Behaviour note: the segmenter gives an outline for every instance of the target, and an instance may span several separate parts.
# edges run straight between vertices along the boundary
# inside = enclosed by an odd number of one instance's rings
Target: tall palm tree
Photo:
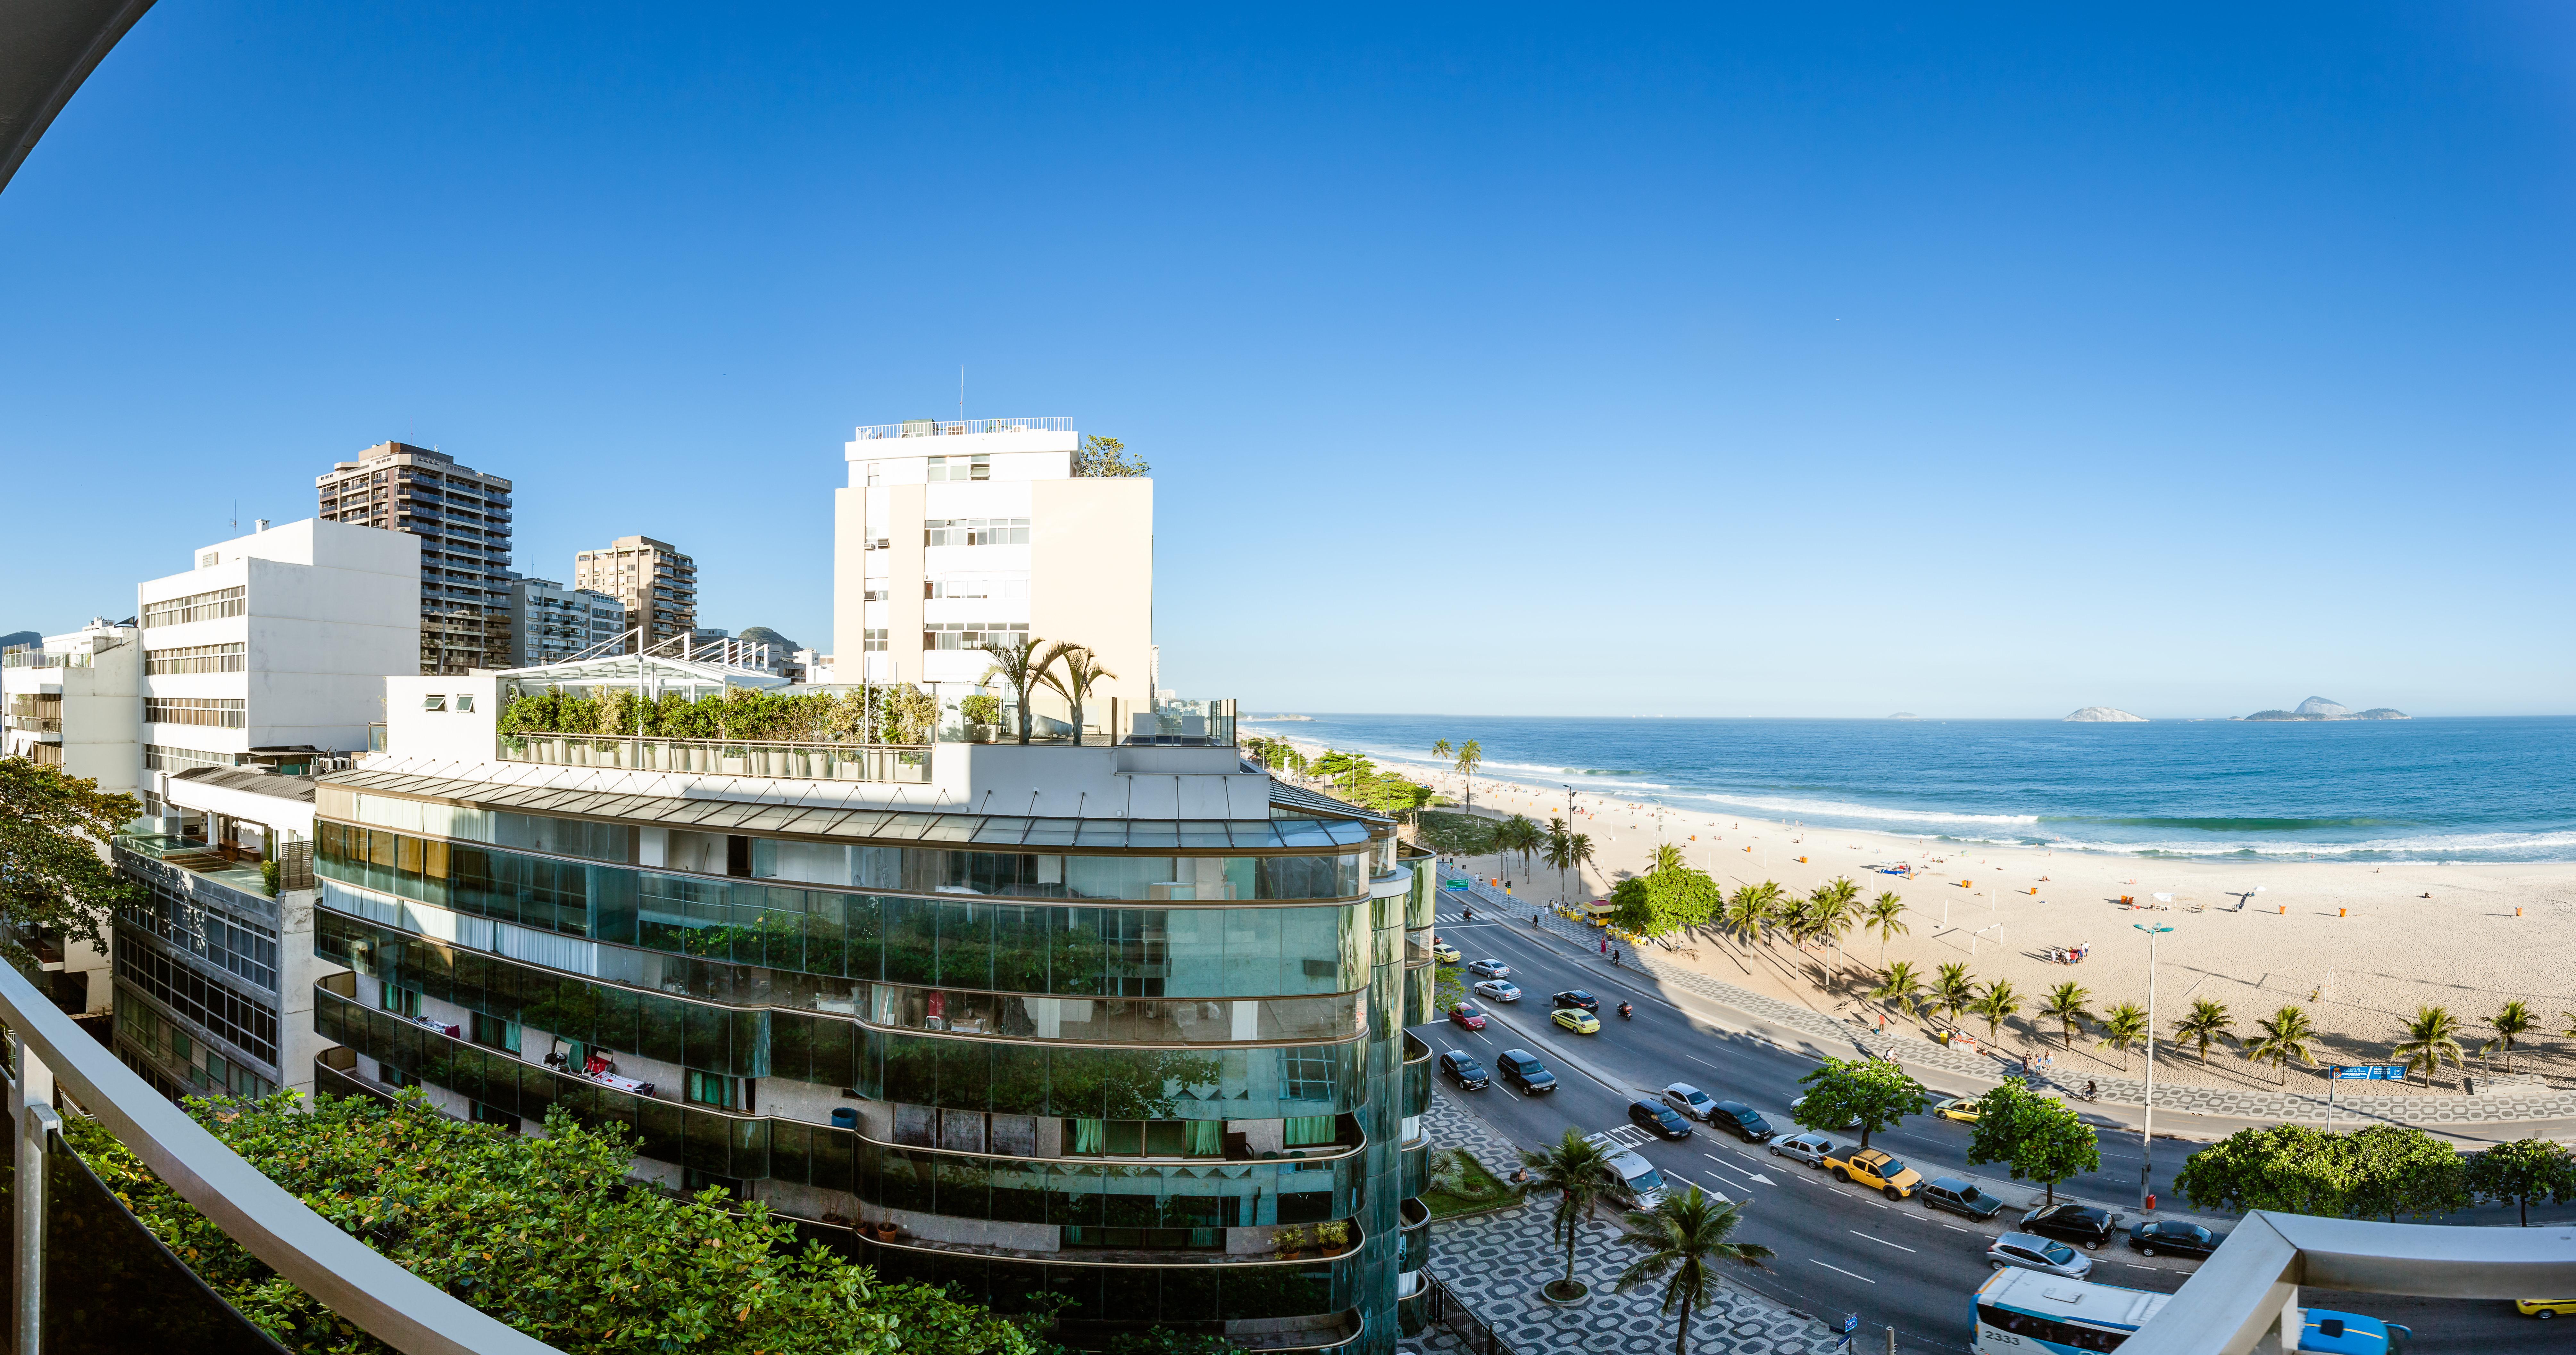
[[[1868,994],[1872,999],[1891,1002],[1902,1012],[1910,1014],[1920,1001],[1924,986],[1922,980],[1908,961],[1896,961],[1884,969],[1879,983]]]
[[[1766,880],[1747,887],[1757,910],[1762,939],[1767,943],[1774,928],[1784,928],[1794,915],[1794,905],[1787,900],[1781,886],[1773,881]]]
[[[2127,1068],[2126,1052],[2135,1045],[2152,1039],[2147,1013],[2132,1002],[2122,1002],[2111,1009],[2101,1017],[2101,1041],[2122,1053],[2124,1072]]]
[[[2284,1086],[2286,1081],[2286,1062],[2294,1059],[2309,1067],[2314,1067],[2313,1046],[2319,1035],[2302,1008],[2295,1005],[2284,1005],[2270,1017],[2256,1020],[2257,1038],[2242,1042],[2241,1055],[2253,1062],[2272,1061]]]
[[[1576,880],[1580,883],[1582,866],[1594,864],[1594,846],[1588,834],[1576,833],[1570,836],[1568,854],[1575,867]]]
[[[1995,980],[1990,983],[1967,1009],[1986,1020],[1989,1027],[1989,1038],[1993,1039],[2000,1024],[2021,1011],[2021,997],[2008,980]]]
[[[1446,760],[1453,756],[1453,748],[1449,741],[1445,739],[1436,740],[1430,751],[1434,757]]]
[[[1051,645],[1039,662],[1038,680],[1065,698],[1069,706],[1074,742],[1081,743],[1084,707],[1091,690],[1100,680],[1118,678],[1117,674],[1102,665],[1094,651],[1085,646],[1060,641]],[[1115,730],[1111,741],[1116,742]]]
[[[2428,1087],[2445,1056],[2456,1066],[2462,1066],[2465,1052],[2458,1038],[2460,1027],[2459,1019],[2442,1006],[2421,1006],[2406,1030],[2406,1039],[2396,1043],[2393,1051],[2403,1056],[2409,1073],[2419,1066],[2424,1067]]]
[[[2087,989],[2069,980],[2060,984],[2048,994],[2036,1014],[2041,1018],[2058,1022],[2062,1028],[2065,1047],[2071,1052],[2072,1038],[2083,1023],[2098,1018],[2084,1006],[2090,995]]]
[[[1578,1129],[1567,1128],[1561,1141],[1540,1152],[1521,1150],[1522,1163],[1531,1171],[1533,1191],[1559,1191],[1559,1202],[1553,1213],[1554,1235],[1564,1246],[1566,1258],[1565,1291],[1573,1290],[1575,1246],[1581,1225],[1604,1200],[1625,1208],[1633,1198],[1622,1176],[1612,1167],[1606,1149],[1585,1139]]]
[[[1545,835],[1536,822],[1523,815],[1516,814],[1497,825],[1495,839],[1498,854],[1508,851],[1516,854],[1522,859],[1524,872],[1528,871],[1532,853],[1543,848]]]
[[[1018,705],[1018,744],[1029,744],[1032,729],[1031,690],[1044,679],[1047,664],[1053,660],[1053,650],[1040,654],[1042,641],[1033,636],[1023,635],[1005,642],[987,643],[982,647],[994,660],[978,684],[990,684],[997,676],[1015,692]]]
[[[1661,843],[1656,848],[1648,870],[1649,874],[1662,870],[1679,870],[1687,865],[1683,849],[1676,844]]]
[[[1484,759],[1479,740],[1469,739],[1455,749],[1455,766],[1465,779],[1465,807],[1472,811],[1472,778],[1476,769]]]
[[[2481,1048],[2501,1047],[2506,1055],[2506,1071],[2510,1073],[2512,1052],[2519,1037],[2532,1031],[2538,1024],[2536,1015],[2524,1000],[2511,1000],[2504,1004],[2490,1023],[2497,1032],[2497,1038]]]
[[[1690,1321],[1695,1310],[1713,1303],[1720,1293],[1712,1262],[1731,1261],[1755,1268],[1775,1254],[1765,1246],[1728,1240],[1742,1220],[1742,1205],[1715,1200],[1694,1183],[1683,1194],[1670,1194],[1651,1210],[1627,1212],[1620,1242],[1642,1253],[1620,1273],[1613,1292],[1624,1294],[1666,1278],[1662,1311],[1680,1313],[1675,1355],[1688,1355]]]
[[[2232,1016],[2225,1004],[2211,999],[2197,999],[2191,1011],[2173,1024],[2174,1041],[2177,1045],[2188,1042],[2197,1044],[2201,1063],[2206,1064],[2209,1047],[2215,1039],[2240,1044],[2232,1028]]]
[[[1941,964],[1930,986],[1930,1007],[1950,1020],[1968,1010],[1977,997],[1977,985],[1970,975],[1965,961]]]
[[[1735,934],[1748,950],[1763,928],[1767,915],[1764,901],[1751,886],[1741,886],[1729,896],[1720,913],[1720,923],[1724,929]]]
[[[1896,934],[1908,934],[1910,928],[1902,920],[1904,906],[1899,895],[1893,892],[1884,892],[1867,907],[1864,924],[1866,929],[1876,931],[1882,942],[1882,965],[1885,965],[1887,944]]]

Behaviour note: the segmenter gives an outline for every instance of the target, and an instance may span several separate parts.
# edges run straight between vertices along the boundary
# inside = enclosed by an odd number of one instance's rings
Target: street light
[[[2175,930],[2171,925],[2136,923],[2132,927],[2148,934],[2150,943],[2149,976],[2150,991],[2148,1044],[2145,1086],[2145,1111],[2142,1135],[2142,1172],[2140,1209],[2144,1213],[2152,1196],[2152,1123],[2154,1080],[2154,1054],[2156,1034],[2156,1001],[2155,958],[2156,940],[2161,934]]]

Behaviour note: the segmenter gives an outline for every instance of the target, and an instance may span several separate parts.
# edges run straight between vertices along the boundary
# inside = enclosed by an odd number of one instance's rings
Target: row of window
[[[246,642],[227,643],[145,650],[145,671],[148,676],[240,672],[246,671]]]
[[[1031,520],[1027,518],[996,519],[990,518],[932,519],[925,521],[925,546],[967,546],[1029,543]]]
[[[146,1004],[139,1002],[118,1002],[115,1020],[118,1031],[128,1045],[149,1053],[151,1070],[178,1069],[184,1072],[185,1085],[178,1089],[181,1094],[248,1099],[264,1098],[275,1090],[274,1084],[250,1068],[195,1039]]]
[[[278,1014],[274,1009],[202,975],[180,961],[146,946],[115,946],[117,977],[162,1003],[182,1019],[275,1068],[278,1061]]]
[[[559,855],[622,863],[633,860],[632,830],[623,824],[600,823],[375,795],[352,796],[354,814],[363,823],[415,833]]]
[[[145,771],[180,771],[200,767],[230,767],[239,765],[239,755],[165,746],[147,743],[142,746],[142,766]]]
[[[1017,639],[1025,639],[1030,631],[1028,623],[969,622],[925,623],[922,645],[925,650],[975,650],[991,645],[1008,645]]]
[[[924,580],[924,600],[961,599],[981,599],[1026,600],[1029,596],[1029,580],[1024,577],[998,579],[979,579]]]
[[[246,611],[246,586],[236,586],[145,604],[140,623],[147,629],[163,626],[245,615]]]
[[[425,694],[422,699],[422,709],[426,712],[443,712],[447,710],[449,698],[446,694]],[[454,696],[454,710],[459,713],[472,713],[475,709],[475,695],[468,693],[459,693]]]
[[[279,939],[275,931],[255,922],[239,919],[206,907],[155,882],[142,898],[121,905],[118,916],[123,924],[148,932],[166,944],[192,954],[272,993],[278,990]]]
[[[162,723],[206,727],[240,729],[246,727],[246,700],[237,698],[167,697],[145,697],[143,719],[148,723]]]
[[[926,480],[933,483],[983,481],[990,478],[989,455],[928,457]],[[876,474],[872,466],[871,475]]]

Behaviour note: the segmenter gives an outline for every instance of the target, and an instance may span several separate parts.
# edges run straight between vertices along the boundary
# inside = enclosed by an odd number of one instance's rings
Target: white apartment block
[[[140,784],[138,740],[142,661],[137,628],[97,618],[77,632],[44,637],[40,648],[14,650],[0,657],[0,708],[5,708],[5,754],[63,768],[68,775],[96,780],[100,791],[134,793]]]
[[[920,421],[860,428],[845,448],[849,485],[837,490],[833,675],[838,682],[904,682],[949,694],[971,690],[991,666],[982,645],[1023,636],[1087,645],[1116,676],[1098,684],[1086,702],[1085,725],[1101,730],[1115,697],[1134,709],[1152,709],[1152,481],[1141,477],[1077,477],[1074,464],[1081,437],[1066,418]],[[1042,692],[1034,705],[1041,714],[1062,718],[1064,702]]]
[[[509,584],[510,666],[531,666],[555,663],[598,647],[615,645],[627,630],[627,608],[616,598],[589,588],[568,588],[553,580],[514,577]],[[600,650],[604,653],[624,652],[622,646]]]
[[[384,677],[419,670],[421,539],[411,534],[307,518],[195,551],[193,570],[142,583],[138,589],[141,648],[141,771],[175,772],[193,767],[261,765],[295,773],[310,768],[315,754],[366,749],[369,725],[381,722]]]

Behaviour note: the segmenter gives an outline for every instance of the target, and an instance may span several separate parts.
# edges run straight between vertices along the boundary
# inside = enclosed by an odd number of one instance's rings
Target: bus
[[[2028,1269],[2007,1268],[1998,1270],[1976,1294],[1974,1351],[1982,1355],[2112,1351],[2170,1300],[2169,1295],[2061,1278]],[[2314,1308],[2301,1310],[2304,1326],[2297,1349],[2329,1355],[2400,1355],[2414,1334],[2409,1327],[2362,1315]]]

